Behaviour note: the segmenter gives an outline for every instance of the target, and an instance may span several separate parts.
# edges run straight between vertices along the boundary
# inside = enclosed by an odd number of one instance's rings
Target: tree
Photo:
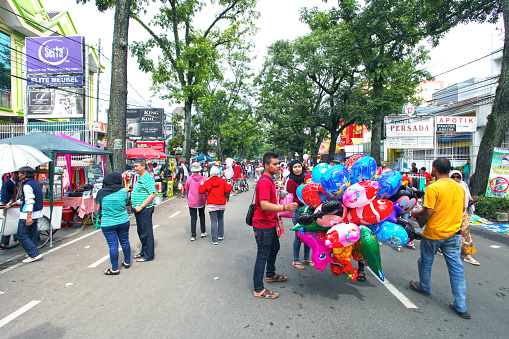
[[[316,8],[310,11],[304,10],[303,17],[312,28],[318,28],[331,29],[340,24],[346,26],[352,39],[350,41],[350,52],[354,53],[359,56],[368,77],[374,79],[372,95],[373,108],[371,156],[380,162],[381,129],[384,113],[382,104],[385,86],[384,70],[392,64],[408,56],[423,39],[429,38],[433,46],[437,45],[441,37],[453,27],[461,23],[472,21],[496,20],[500,9],[498,0],[448,0],[426,1],[415,0],[411,1],[395,0],[362,1],[338,0],[338,7],[326,12],[319,12]]]
[[[253,9],[256,4],[256,0],[222,0],[215,2],[215,6],[219,11],[203,29],[196,27],[194,21],[196,14],[207,7],[206,2],[195,0],[162,0],[158,13],[148,25],[139,17],[140,12],[131,15],[152,37],[146,41],[138,41],[131,45],[133,55],[137,57],[140,69],[151,73],[154,88],[161,92],[166,92],[162,98],[170,98],[184,102],[185,116],[185,150],[186,158],[190,159],[191,147],[191,112],[194,105],[198,102],[209,101],[208,86],[211,81],[222,77],[218,64],[223,52],[244,45],[244,37],[254,31],[252,20],[259,15]],[[155,47],[161,52],[156,64],[148,55]],[[226,23],[225,28],[221,28],[222,21]]]
[[[110,98],[110,102],[108,116],[108,122],[107,141],[106,150],[113,152],[114,166],[114,170],[123,171],[125,166],[126,115],[127,105],[127,68],[128,46],[128,35],[129,21],[131,10],[131,0],[96,0],[96,4],[99,10],[103,11],[115,5],[115,19],[112,48],[112,60]],[[108,173],[113,170],[107,161],[106,166]],[[85,3],[89,0],[77,0],[77,3],[81,2]],[[114,142],[120,139],[120,145]]]
[[[491,160],[493,156],[494,147],[500,147],[509,128],[509,0],[501,0],[500,3],[503,11],[504,29],[504,42],[502,63],[498,86],[496,92],[491,114],[489,115],[486,127],[479,149],[477,158],[475,174],[472,183],[472,193],[476,195],[485,194],[489,177],[491,165]]]

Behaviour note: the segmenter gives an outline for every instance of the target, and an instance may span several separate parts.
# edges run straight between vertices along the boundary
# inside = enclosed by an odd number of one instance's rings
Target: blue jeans
[[[134,213],[137,225],[137,231],[142,247],[139,255],[145,259],[145,260],[149,261],[154,259],[154,239],[153,230],[152,215],[154,211],[154,207],[150,207],[143,209],[139,212],[134,211]]]
[[[441,240],[433,240],[423,237],[420,247],[421,255],[418,261],[419,276],[420,278],[419,288],[425,293],[430,293],[430,289],[431,271],[434,258],[439,248],[441,249],[447,265],[449,273],[452,292],[454,299],[454,306],[457,311],[466,313],[467,309],[465,300],[466,298],[466,285],[463,266],[460,255],[461,251],[461,235],[456,234],[449,238]]]
[[[9,245],[10,238],[11,236],[9,235],[7,236],[2,236],[1,238],[0,245],[6,246]],[[18,239],[16,233],[13,237],[13,241],[17,241]]]
[[[41,254],[40,253],[37,247],[38,241],[38,226],[37,219],[33,219],[33,223],[29,226],[26,224],[26,219],[19,219],[18,226],[17,235],[19,242],[30,258],[33,258]]]
[[[470,173],[464,173],[464,181],[468,184],[469,184],[470,178]]]
[[[106,241],[109,247],[109,251],[110,259],[113,271],[117,271],[119,269],[118,265],[118,261],[119,253],[118,247],[119,241],[124,255],[124,260],[125,264],[130,264],[131,256],[131,250],[129,240],[129,232],[130,222],[128,221],[125,223],[113,226],[106,227],[102,227],[101,229],[106,239]]]
[[[264,291],[264,286],[263,282],[264,270],[266,278],[273,278],[276,274],[275,265],[277,254],[280,248],[279,238],[278,237],[276,227],[264,229],[253,227],[255,238],[257,245],[257,255],[255,263],[253,279],[254,283],[254,291],[257,293]]]
[[[212,239],[211,242],[217,242],[219,237],[223,238],[224,236],[224,210],[219,210],[215,211],[210,211],[209,214],[211,222],[211,235]]]
[[[297,236],[297,232],[293,232],[295,233],[295,237],[293,243],[293,261],[299,261],[301,242],[300,238]],[[304,244],[304,259],[305,261],[309,260],[310,256],[310,248],[308,245]],[[296,219],[298,215],[298,211],[297,209],[294,213],[294,217],[292,220],[294,227],[297,223]]]

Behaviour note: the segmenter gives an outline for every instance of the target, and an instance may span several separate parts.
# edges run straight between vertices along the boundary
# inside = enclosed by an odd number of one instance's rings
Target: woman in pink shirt
[[[199,191],[200,184],[207,180],[202,176],[200,174],[201,166],[198,162],[194,162],[191,166],[191,171],[192,175],[187,179],[186,184],[186,192],[188,201],[188,205],[191,218],[191,241],[195,241],[197,236],[196,234],[197,214],[199,214],[200,222],[201,236],[202,238],[207,236],[205,224],[205,216],[206,194],[200,194]]]

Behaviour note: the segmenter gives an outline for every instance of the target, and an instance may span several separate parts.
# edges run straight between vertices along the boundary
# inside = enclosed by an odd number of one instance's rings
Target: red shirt
[[[238,165],[234,167],[234,177],[237,178],[242,178],[242,177],[241,173],[242,169],[240,165]]]
[[[286,189],[287,193],[289,193],[293,194],[293,202],[297,203],[300,206],[304,206],[304,205],[298,198],[296,192],[298,186],[296,182],[292,179],[288,179],[287,183],[286,184]]]
[[[273,212],[263,211],[260,204],[260,200],[267,200],[273,204],[277,204],[276,195],[275,184],[270,176],[263,174],[258,181],[255,190],[256,197],[255,198],[255,209],[253,219],[253,226],[258,228],[267,229],[276,227],[277,223],[277,213]]]
[[[232,186],[228,184],[225,180],[218,177],[212,177],[203,183],[199,188],[199,193],[204,194],[208,191],[207,204],[224,205],[226,204],[225,192],[227,194],[231,192]]]

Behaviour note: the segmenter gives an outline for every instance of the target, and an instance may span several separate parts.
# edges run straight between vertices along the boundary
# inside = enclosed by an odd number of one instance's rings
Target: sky
[[[473,23],[459,26],[451,30],[441,41],[439,46],[431,50],[431,59],[423,67],[434,75],[445,73],[436,77],[435,80],[444,81],[444,87],[475,77],[489,77],[492,73],[490,56],[454,71],[447,72],[454,68],[490,54],[494,49],[502,47],[503,41],[498,37],[504,24],[500,21],[496,25]],[[332,8],[336,1],[325,3],[321,0],[259,0],[256,8],[260,13],[260,18],[255,22],[260,31],[252,38],[255,45],[253,52],[257,57],[253,65],[254,69],[260,69],[268,46],[280,39],[292,40],[309,32],[308,26],[299,21],[299,8],[316,6],[323,10]],[[98,11],[93,1],[86,4],[76,4],[74,0],[40,0],[47,11],[58,10],[68,10],[79,34],[85,36],[87,44],[96,46],[101,39],[101,48],[104,55],[111,60],[114,14],[114,10],[109,10],[104,13]],[[151,82],[150,75],[139,70],[136,59],[129,56],[128,65],[128,102],[134,105],[142,106],[148,103],[153,107],[159,107],[171,111],[178,105],[161,99],[150,90]],[[105,98],[109,97],[109,81],[112,64],[101,55],[101,62],[106,68],[105,73],[101,74],[100,97]],[[131,20],[129,26],[129,42],[149,39],[148,34],[136,21]],[[101,101],[101,111],[107,108],[107,102]],[[205,22],[211,11],[202,14]],[[157,3],[150,6],[155,9]]]

